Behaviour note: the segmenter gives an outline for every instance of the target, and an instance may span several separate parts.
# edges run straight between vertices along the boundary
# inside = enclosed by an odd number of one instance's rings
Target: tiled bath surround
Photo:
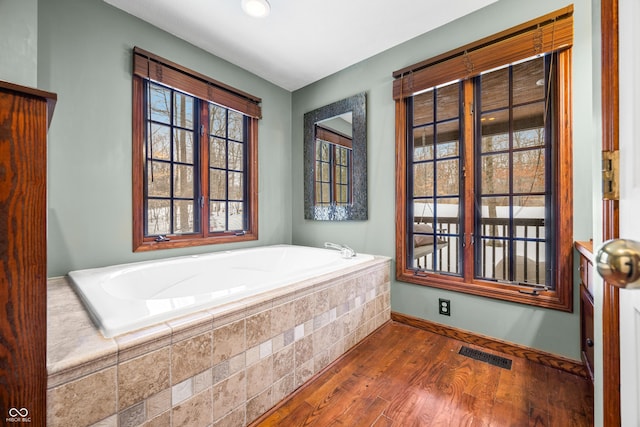
[[[242,426],[251,422],[332,362],[390,318],[389,258],[377,257],[373,261],[232,304],[194,314],[112,339],[106,339],[97,331],[65,278],[50,279],[48,287],[48,367],[47,426],[191,426]]]

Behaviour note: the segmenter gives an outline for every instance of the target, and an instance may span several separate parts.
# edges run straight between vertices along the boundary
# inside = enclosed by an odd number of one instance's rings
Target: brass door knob
[[[597,253],[596,260],[597,270],[602,277],[608,282],[616,286],[624,288],[640,288],[640,242],[626,239],[614,239],[604,243]]]

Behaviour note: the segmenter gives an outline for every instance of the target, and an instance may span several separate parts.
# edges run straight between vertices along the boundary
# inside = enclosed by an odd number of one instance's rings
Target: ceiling
[[[415,37],[488,5],[499,0],[270,0],[271,14],[265,18],[255,18],[245,15],[241,8],[241,0],[103,0],[110,4],[158,27],[291,92]]]

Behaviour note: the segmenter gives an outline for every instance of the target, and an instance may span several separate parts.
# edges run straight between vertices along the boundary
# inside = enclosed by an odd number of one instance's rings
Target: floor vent
[[[504,369],[511,370],[512,360],[506,358],[481,351],[464,346],[460,348],[459,354],[477,360],[485,362]]]

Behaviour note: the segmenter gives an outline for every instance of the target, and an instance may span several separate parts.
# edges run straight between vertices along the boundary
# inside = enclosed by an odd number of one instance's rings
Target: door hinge
[[[602,151],[602,172],[603,200],[619,200],[619,151]]]

